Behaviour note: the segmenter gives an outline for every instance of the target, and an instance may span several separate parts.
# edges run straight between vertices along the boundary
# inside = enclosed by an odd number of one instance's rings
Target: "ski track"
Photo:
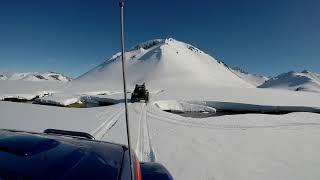
[[[147,116],[148,112],[148,105],[144,103],[142,104],[141,105],[141,109],[139,119],[139,129],[137,141],[136,150],[135,150],[140,161],[147,162],[154,162],[156,161],[156,157],[154,151],[152,147],[150,134],[149,133],[149,126]]]
[[[122,108],[120,108],[113,111],[111,116],[109,116],[110,112],[111,111],[104,111],[98,114],[97,117],[99,120],[104,119],[106,119],[95,131],[91,133],[95,138],[95,139],[99,140],[102,139],[105,134],[116,124],[118,120],[124,112],[124,109]]]

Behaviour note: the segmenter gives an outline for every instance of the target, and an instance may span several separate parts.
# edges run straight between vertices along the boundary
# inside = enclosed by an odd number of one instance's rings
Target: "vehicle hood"
[[[124,153],[124,147],[120,145],[110,143],[95,141],[58,136],[38,134],[24,132],[6,131],[0,130],[0,179],[83,179],[118,179],[121,169]]]

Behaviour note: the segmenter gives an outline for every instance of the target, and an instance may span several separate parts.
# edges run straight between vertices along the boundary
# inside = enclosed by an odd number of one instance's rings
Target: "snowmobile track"
[[[146,162],[155,162],[156,160],[155,154],[152,147],[151,142],[151,140],[149,132],[149,125],[147,119],[147,106],[144,102],[141,106],[141,111],[139,119],[139,132],[137,141],[136,150],[138,156],[141,161]]]
[[[124,109],[120,108],[120,109],[113,111],[112,115],[111,116],[107,116],[108,113],[100,113],[99,116],[100,116],[99,119],[104,118],[108,119],[100,125],[92,134],[95,138],[95,139],[99,140],[103,138],[103,137],[117,122],[121,115],[122,114],[124,113]]]

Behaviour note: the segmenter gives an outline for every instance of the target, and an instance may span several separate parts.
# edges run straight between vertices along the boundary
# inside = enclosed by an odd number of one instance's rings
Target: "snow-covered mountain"
[[[285,89],[299,91],[301,91],[320,92],[320,74],[305,70],[301,72],[297,72],[291,71],[287,73],[284,73],[270,79],[260,86],[258,87],[263,88],[272,88]]]
[[[7,79],[6,75],[4,75],[0,74],[0,80],[7,80]]]
[[[237,67],[232,67],[234,68],[229,68],[232,72],[242,79],[251,84],[255,86],[257,86],[261,85],[269,79],[269,78],[264,76],[253,74],[251,74]]]
[[[4,73],[0,74],[0,80],[14,80],[33,81],[62,81],[64,82],[71,81],[71,78],[68,77],[60,73],[52,72],[46,72],[42,73],[36,72],[29,72],[25,73]]]
[[[253,87],[252,85],[245,81],[229,70],[227,66],[195,47],[191,45],[170,38],[168,39],[157,39],[148,41],[135,46],[125,53],[127,60],[127,83],[131,86],[136,84],[145,82],[149,85],[157,87],[167,85],[164,87],[173,86],[177,86],[186,84],[190,84],[195,86],[199,85],[249,87]],[[111,84],[116,86],[121,85],[122,81],[121,66],[121,54],[117,53],[113,57],[76,79],[76,81],[93,82],[103,82],[107,84]]]

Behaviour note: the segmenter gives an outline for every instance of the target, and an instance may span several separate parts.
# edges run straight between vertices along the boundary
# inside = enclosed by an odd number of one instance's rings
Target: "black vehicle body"
[[[93,179],[126,180],[131,178],[128,148],[123,145],[94,140],[89,137],[86,137],[86,133],[72,132],[68,134],[69,131],[57,131],[57,133],[53,130],[45,131],[48,133],[35,133],[22,131],[8,130],[0,130],[0,180],[13,179]],[[155,163],[140,163],[134,155],[134,164],[135,180],[162,179],[172,179],[170,174],[161,164]]]
[[[136,84],[135,88],[131,96],[131,103],[138,102],[142,100],[143,100],[147,103],[149,100],[149,93],[147,89],[146,88],[145,83],[144,83],[141,85]]]

